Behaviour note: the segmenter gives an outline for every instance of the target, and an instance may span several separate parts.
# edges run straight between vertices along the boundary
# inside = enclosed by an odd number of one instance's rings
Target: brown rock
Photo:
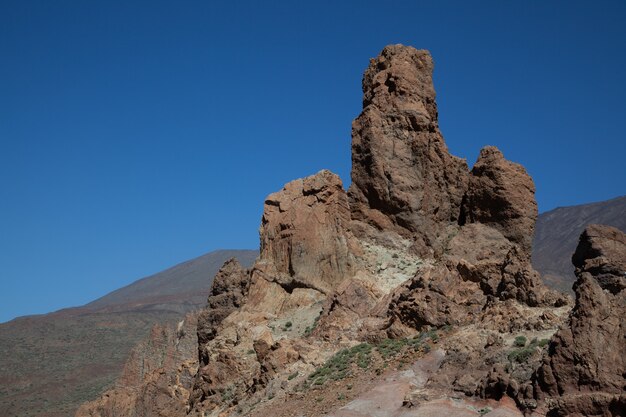
[[[229,385],[238,380],[246,366],[246,361],[231,352],[228,346],[223,342],[216,344],[211,343],[223,328],[222,324],[227,317],[242,307],[246,301],[250,286],[251,274],[234,259],[227,261],[216,275],[213,282],[207,302],[207,307],[199,313],[197,331],[198,337],[199,369],[196,375],[190,400],[192,406],[205,400],[209,404],[215,404],[214,398],[219,398],[223,395],[228,397],[230,393],[226,394]]]
[[[380,55],[371,61],[363,77],[363,111],[353,123],[352,132],[352,184],[349,191],[353,219],[371,224],[380,229],[397,232],[406,237],[416,238],[417,250],[423,253],[437,252],[442,246],[449,225],[457,223],[460,213],[461,201],[467,186],[468,169],[465,161],[449,154],[438,126],[438,115],[432,78],[433,62],[429,52],[400,45],[391,45],[384,48]]]
[[[369,336],[373,333],[372,328],[375,312],[373,311],[381,297],[379,293],[365,282],[355,279],[346,279],[326,301],[319,322],[315,330],[315,335],[327,340],[337,341],[343,338],[352,339],[359,339],[359,334],[365,327]]]
[[[611,416],[624,415],[626,408],[626,329],[624,325],[626,314],[625,268],[626,258],[626,235],[617,229],[608,226],[590,225],[583,233],[573,259],[578,279],[575,285],[576,303],[571,313],[569,327],[561,330],[552,338],[550,352],[537,372],[535,378],[537,397],[550,416],[573,415],[596,415]]]
[[[610,226],[596,225],[589,225],[583,232],[578,246],[572,258],[572,261],[578,274],[585,272],[592,274],[601,287],[609,291],[613,294],[617,294],[625,288],[626,281],[623,274],[626,270],[626,257],[624,253],[624,248],[626,245],[625,235],[619,230]]]
[[[77,410],[76,417],[152,416],[159,417],[183,417],[187,415],[186,409],[197,368],[196,352],[197,348],[196,327],[197,313],[190,313],[176,326],[154,326],[148,338],[137,345],[132,351],[125,365],[122,375],[118,380],[114,388],[106,392],[96,400],[85,403]]]
[[[250,274],[245,270],[241,266],[235,258],[232,258],[223,265],[216,275],[213,282],[207,302],[207,307],[200,314],[198,318],[198,341],[200,348],[200,362],[206,365],[208,353],[201,348],[214,338],[217,333],[220,323],[231,313],[242,306],[250,284]]]
[[[457,234],[450,240],[445,257],[449,266],[456,268],[464,280],[476,282],[484,294],[502,300],[514,299],[530,306],[545,305],[554,305],[559,306],[567,304],[567,298],[547,289],[544,285],[539,274],[532,267],[527,252],[519,245],[513,242],[503,235],[499,228],[478,223],[471,223],[463,226]]]
[[[396,290],[389,306],[389,314],[396,320],[415,329],[422,329],[428,326],[440,327],[446,325],[457,325],[470,323],[477,317],[486,301],[486,297],[478,290],[478,286],[475,282],[464,281],[456,270],[451,270],[442,264],[432,268],[419,271],[415,278],[411,279]]]
[[[351,274],[353,263],[348,246],[347,226],[350,220],[350,214],[347,196],[339,177],[326,169],[312,176],[290,182],[282,190],[267,197],[265,204],[260,233],[261,237],[261,249],[260,262],[271,263],[275,270],[270,278],[277,282],[289,292],[296,287],[312,288],[325,293],[331,292],[347,276]]]
[[[525,255],[530,256],[533,235],[538,212],[535,197],[535,187],[532,179],[521,165],[508,161],[497,148],[489,146],[482,149],[477,161],[472,169],[467,192],[464,202],[461,223],[481,223],[495,228],[511,241],[520,245]]]

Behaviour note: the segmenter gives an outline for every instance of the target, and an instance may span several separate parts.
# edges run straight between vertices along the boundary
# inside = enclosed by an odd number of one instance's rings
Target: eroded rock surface
[[[250,284],[250,276],[249,272],[242,268],[238,261],[234,258],[227,261],[218,272],[214,279],[207,302],[207,307],[200,312],[198,319],[198,341],[200,346],[203,346],[215,337],[223,320],[234,311],[242,306]],[[207,353],[200,349],[200,362],[206,362],[207,358]]]
[[[112,417],[125,416],[178,417],[185,416],[197,366],[196,354],[198,345],[196,336],[197,320],[197,313],[190,313],[176,325],[167,326],[161,325],[154,326],[149,337],[134,348],[125,365],[122,375],[116,383],[116,387],[104,393],[100,398],[82,405],[76,412],[76,417]]]
[[[397,232],[416,241],[416,249],[424,255],[439,251],[442,247],[449,225],[457,223],[460,213],[461,202],[467,186],[468,168],[465,161],[449,154],[438,126],[438,113],[432,79],[433,61],[428,51],[400,45],[391,45],[384,48],[380,55],[371,61],[363,76],[363,111],[352,125],[352,184],[349,190],[352,214],[353,218],[384,230]]]
[[[267,197],[265,204],[260,233],[261,239],[261,262],[268,262],[276,269],[271,271],[272,279],[287,289],[299,287],[315,289],[324,293],[330,293],[351,272],[353,262],[348,243],[347,228],[350,218],[350,212],[347,196],[339,177],[326,169],[315,175],[288,183],[282,190]]]
[[[535,199],[535,187],[532,179],[521,165],[506,160],[501,152],[495,147],[490,146],[482,149],[469,178],[469,186],[465,197],[461,222],[486,224],[493,227],[500,231],[506,238],[520,245],[526,255],[530,255],[532,240],[538,211]]]
[[[551,416],[580,416],[584,415],[623,416],[626,412],[626,290],[626,235],[617,229],[608,226],[590,225],[584,231],[572,260],[575,266],[578,279],[575,284],[576,302],[571,314],[569,327],[558,332],[552,340],[550,350],[536,376],[537,398],[540,402],[540,411],[545,411]]]

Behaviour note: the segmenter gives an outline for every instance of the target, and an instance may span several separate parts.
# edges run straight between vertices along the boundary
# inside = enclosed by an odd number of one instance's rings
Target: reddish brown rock
[[[513,373],[500,363],[507,359],[513,331],[549,332],[542,337],[550,337],[560,320],[549,312],[558,299],[548,295],[529,262],[529,245],[537,214],[532,181],[521,166],[506,161],[496,148],[484,148],[471,174],[464,161],[449,154],[440,132],[432,78],[433,62],[428,52],[398,45],[387,47],[371,62],[363,78],[363,112],[353,123],[352,184],[347,194],[338,176],[326,171],[290,183],[266,199],[260,231],[261,254],[251,271],[245,271],[234,260],[226,263],[215,279],[206,308],[200,315],[198,327],[199,367],[189,399],[189,412],[201,415],[245,415],[260,403],[264,409],[307,394],[296,388],[325,389],[306,382],[309,375],[329,361],[339,349],[368,341],[375,344],[389,338],[415,336],[418,331],[452,324],[455,334],[445,333],[445,358],[437,359],[435,368],[415,380],[380,386],[380,403],[372,393],[341,412],[379,412],[391,398],[393,405],[387,412],[401,415],[425,415],[457,409],[456,394],[472,395],[482,389],[484,395],[528,396],[529,378],[535,367],[519,365]],[[416,384],[442,397],[421,405],[426,392],[411,386]],[[164,383],[144,392],[159,398]],[[598,270],[609,276],[614,288],[613,270],[601,266]],[[462,406],[464,415],[480,415],[479,410]],[[542,358],[542,348],[535,349],[533,360]],[[342,382],[331,380],[326,381],[338,388]],[[472,403],[471,407],[486,403],[481,400]]]
[[[236,259],[231,259],[224,264],[214,279],[207,302],[207,307],[199,313],[197,330],[198,338],[199,366],[190,400],[193,405],[217,394],[222,394],[228,385],[240,375],[240,370],[246,366],[237,355],[229,353],[228,349],[216,350],[210,343],[218,335],[224,321],[229,315],[243,306],[250,286],[251,277],[249,271],[243,269]]]
[[[590,225],[583,233],[573,259],[578,279],[575,284],[576,302],[571,314],[569,327],[558,332],[551,341],[550,352],[536,375],[537,398],[541,403],[541,407],[551,416],[580,416],[584,415],[623,416],[626,412],[626,295],[626,235],[617,229],[608,226]]]
[[[482,307],[486,302],[486,297],[480,291],[476,283],[464,281],[457,271],[448,269],[444,264],[421,271],[412,279],[396,290],[389,307],[389,314],[396,320],[414,329],[422,329],[428,326],[440,327],[446,325],[458,325],[472,322],[480,312]]]
[[[590,273],[602,288],[616,295],[626,288],[626,280],[623,275],[626,270],[626,254],[623,249],[626,245],[625,234],[618,229],[609,226],[597,225],[589,225],[584,231],[572,259],[577,274]]]
[[[530,256],[533,235],[538,212],[535,197],[535,187],[532,179],[521,165],[506,160],[501,152],[495,146],[482,148],[478,159],[471,172],[467,193],[464,200],[461,223],[481,223],[495,228],[511,241],[520,245],[525,255]]]
[[[132,351],[125,365],[122,375],[116,383],[116,387],[106,392],[96,400],[84,404],[76,411],[76,417],[150,416],[159,417],[183,417],[187,415],[187,406],[197,368],[196,352],[197,348],[196,327],[197,313],[189,313],[178,325],[154,326],[148,338],[137,345]]]
[[[347,233],[350,214],[347,196],[339,177],[326,169],[312,176],[290,182],[279,192],[270,195],[266,199],[260,232],[261,240],[261,248],[260,263],[270,263],[274,269],[269,271],[269,277],[290,292],[294,287],[311,288],[327,294],[337,287],[343,279],[352,273],[353,261],[349,249],[349,239]]]
[[[199,314],[197,331],[198,337],[200,359],[201,363],[206,364],[208,355],[202,348],[209,341],[214,338],[217,333],[220,323],[231,313],[242,306],[250,284],[250,275],[248,271],[244,270],[236,259],[232,258],[223,265],[214,278],[207,302],[207,307]]]
[[[395,320],[416,329],[420,329],[426,326],[461,325],[473,323],[479,320],[490,320],[481,313],[497,303],[509,300],[515,300],[528,306],[550,305],[561,306],[567,303],[566,298],[548,290],[543,284],[538,273],[532,269],[528,258],[521,247],[505,237],[495,228],[481,224],[467,224],[448,242],[443,259],[436,265],[420,269],[416,276],[395,290],[389,308],[389,312]]]
[[[449,242],[445,258],[450,269],[456,269],[460,274],[463,280],[477,283],[482,293],[486,296],[490,296],[502,300],[514,299],[531,306],[542,304],[554,304],[561,305],[565,304],[565,299],[552,292],[548,291],[543,284],[539,275],[532,267],[526,252],[518,245],[507,238],[495,227],[478,223],[471,223],[464,226]]]
[[[436,252],[443,246],[442,240],[447,236],[447,226],[457,223],[460,213],[461,201],[467,186],[468,169],[465,161],[449,154],[438,126],[438,115],[432,78],[433,62],[429,52],[401,45],[391,45],[384,48],[380,55],[371,61],[363,77],[363,111],[352,125],[352,184],[349,190],[352,216],[355,220],[366,222],[380,229],[397,232],[404,236],[415,239],[417,249],[424,254]]]
[[[384,334],[380,328],[386,326],[385,314],[380,314],[375,309],[382,304],[387,304],[380,293],[365,282],[355,279],[348,279],[343,282],[331,296],[327,298],[322,312],[313,334],[325,340],[336,342],[341,340],[376,339],[377,333]]]

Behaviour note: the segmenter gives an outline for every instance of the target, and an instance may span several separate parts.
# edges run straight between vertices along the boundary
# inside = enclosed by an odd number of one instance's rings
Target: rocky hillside
[[[203,306],[214,275],[225,260],[236,256],[244,265],[251,265],[258,255],[258,251],[215,251],[136,282],[83,307],[68,309],[45,315],[19,318],[0,325],[0,415],[4,417],[49,416],[65,417],[73,414],[82,402],[95,398],[111,386],[122,370],[132,348],[149,333],[155,323],[177,323],[185,313]]]
[[[533,254],[532,258],[533,266],[541,273],[544,280],[550,287],[573,294],[572,286],[576,279],[571,259],[578,242],[578,238],[588,224],[602,224],[615,227],[623,232],[626,232],[626,195],[611,200],[588,204],[559,208],[540,214],[537,221],[536,230],[533,245]]]
[[[546,287],[530,262],[537,212],[534,183],[522,166],[507,160],[495,146],[484,147],[470,172],[466,161],[449,154],[438,125],[438,112],[432,80],[433,60],[427,51],[392,44],[370,61],[363,78],[363,111],[352,124],[352,184],[346,192],[338,176],[326,170],[291,182],[265,199],[260,231],[260,256],[250,269],[233,260],[226,262],[215,278],[204,309],[197,317],[197,356],[151,370],[128,387],[121,384],[97,400],[83,405],[76,416],[264,416],[409,417],[443,415],[468,416],[509,416],[622,415],[626,408],[623,327],[619,318],[624,316],[626,239],[621,231],[603,226],[587,227],[573,259],[577,273],[576,302]]]

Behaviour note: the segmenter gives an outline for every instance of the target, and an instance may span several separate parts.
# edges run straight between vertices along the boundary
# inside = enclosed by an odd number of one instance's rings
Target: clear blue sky
[[[89,301],[141,277],[217,248],[255,248],[258,244],[258,229],[264,197],[289,181],[328,168],[349,182],[350,158],[350,124],[361,108],[361,76],[370,59],[389,43],[403,43],[430,50],[434,57],[441,127],[451,151],[473,163],[482,145],[498,145],[509,159],[524,164],[535,180],[540,211],[626,195],[626,1],[435,1],[282,1],[1,1],[0,10],[0,322],[24,314],[41,313]]]

